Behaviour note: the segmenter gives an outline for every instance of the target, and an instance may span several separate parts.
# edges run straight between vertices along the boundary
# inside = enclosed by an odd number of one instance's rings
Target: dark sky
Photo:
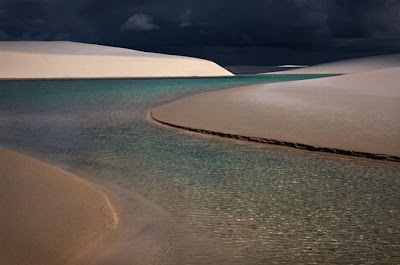
[[[400,52],[400,0],[119,0],[0,0],[0,40],[68,40],[124,47],[141,50],[193,56],[212,60],[223,65],[268,65],[291,64],[313,64],[341,59],[379,54]]]

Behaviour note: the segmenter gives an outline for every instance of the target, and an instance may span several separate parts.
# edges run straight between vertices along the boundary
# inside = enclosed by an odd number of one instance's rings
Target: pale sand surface
[[[228,89],[200,94],[178,100],[152,109],[152,115],[157,120],[175,125],[230,134],[264,138],[303,144],[319,147],[325,147],[353,151],[400,156],[400,67],[381,70],[326,78],[258,85]]]
[[[389,54],[391,55],[386,55],[370,57],[339,61],[330,63],[323,64],[307,67],[290,70],[281,72],[275,72],[272,74],[343,74],[358,73],[368,71],[373,71],[387,68],[400,66],[400,54]]]
[[[32,158],[0,147],[0,208],[2,213],[0,220],[0,264],[66,264],[72,261],[87,250],[94,243],[117,227],[116,216],[104,192],[94,186],[87,181],[53,166]]]
[[[147,77],[188,77],[197,76],[201,77],[208,76],[232,76],[233,74],[213,62],[201,59],[186,57],[144,52],[127,49],[89,44],[61,41],[50,42],[30,41],[8,42],[0,42],[0,79],[21,79],[74,78],[124,78]]]

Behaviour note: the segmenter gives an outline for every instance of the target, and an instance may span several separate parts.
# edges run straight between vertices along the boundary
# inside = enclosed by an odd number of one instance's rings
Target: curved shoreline
[[[303,150],[315,152],[321,152],[355,157],[374,159],[377,160],[395,162],[400,162],[400,157],[391,155],[381,154],[376,154],[372,153],[355,151],[339,149],[335,148],[321,147],[298,143],[271,139],[259,137],[255,137],[233,134],[225,133],[202,129],[193,128],[185,126],[182,126],[162,121],[154,117],[152,112],[150,109],[148,112],[148,117],[153,121],[162,125],[177,129],[183,130],[188,132],[192,132],[199,133],[205,135],[215,136],[226,139],[230,139],[239,140],[245,142],[249,142],[261,144],[265,144],[279,146],[288,147]]]
[[[400,92],[396,83],[396,78],[400,70],[400,66],[377,71],[324,78],[248,86],[196,94],[151,108],[152,117],[158,121],[178,128],[210,135],[217,135],[222,137],[283,146],[306,150],[399,162],[400,158],[399,148],[400,144],[399,108]]]
[[[214,260],[221,264],[230,264],[230,257],[221,249],[216,249],[211,239],[200,236],[195,232],[187,229],[174,219],[165,209],[133,190],[122,188],[117,184],[98,179],[88,176],[84,178],[78,175],[84,175],[84,171],[76,170],[70,173],[58,167],[33,157],[1,147],[0,148],[0,160],[5,161],[11,155],[17,155],[20,159],[8,165],[0,164],[0,184],[4,184],[4,167],[13,168],[24,168],[28,164],[24,158],[44,166],[47,171],[41,171],[43,175],[47,175],[53,169],[66,175],[66,181],[70,180],[77,181],[79,185],[74,185],[74,189],[59,190],[55,191],[62,199],[70,194],[79,196],[73,191],[87,185],[106,198],[108,204],[112,209],[111,216],[115,218],[113,222],[107,222],[101,226],[106,232],[84,242],[75,241],[72,236],[82,234],[84,224],[80,225],[77,234],[70,229],[71,221],[68,217],[71,212],[76,214],[72,218],[78,218],[82,215],[93,214],[93,212],[83,212],[78,209],[81,204],[94,208],[102,216],[110,216],[104,208],[93,207],[93,202],[81,200],[67,209],[58,206],[56,210],[50,205],[53,201],[49,200],[44,201],[39,198],[54,190],[52,186],[43,181],[36,181],[35,185],[31,183],[25,188],[24,180],[17,180],[14,186],[17,192],[5,185],[0,185],[1,192],[5,188],[13,192],[15,198],[22,198],[32,204],[38,204],[50,209],[36,212],[11,202],[16,211],[13,212],[3,206],[8,204],[7,192],[0,193],[0,209],[9,213],[7,218],[0,219],[0,264],[65,264],[82,265],[121,264],[213,264]],[[29,235],[38,231],[31,224],[37,224],[37,218],[43,220],[39,224],[46,228],[52,225],[51,219],[65,222],[55,226],[47,231],[42,229],[40,236],[28,238],[20,233]],[[19,220],[22,225],[12,229],[9,219],[17,211],[30,217]],[[34,185],[44,186],[45,190],[37,193],[34,197],[26,197],[25,189],[36,190]],[[14,241],[30,249],[26,251],[23,247],[10,249]],[[78,250],[71,252],[67,255],[59,255],[59,252],[68,252],[69,248],[79,246]],[[66,212],[66,218],[57,218],[57,211]],[[35,171],[30,171],[24,176],[28,180]],[[202,259],[206,256],[212,258],[212,262],[206,262]],[[61,244],[57,253],[54,249]],[[80,193],[80,197],[89,195]],[[66,236],[60,237],[60,233]],[[16,237],[15,241],[12,236]]]
[[[117,216],[105,192],[94,184],[85,179],[32,157],[0,147],[0,157],[1,189],[0,205],[3,212],[7,213],[0,221],[0,245],[2,245],[0,252],[0,263],[9,264],[68,264],[77,260],[118,226]]]

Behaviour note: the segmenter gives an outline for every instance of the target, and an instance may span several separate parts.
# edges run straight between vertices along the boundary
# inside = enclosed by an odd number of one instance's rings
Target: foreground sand
[[[201,59],[144,52],[127,49],[71,42],[38,42],[21,41],[19,42],[0,42],[0,79],[37,79],[66,78],[122,78],[145,77],[188,77],[197,76],[201,77],[208,76],[232,76],[233,74],[216,64],[210,61]]]
[[[95,242],[115,228],[117,224],[116,216],[105,194],[88,182],[58,168],[21,154],[0,148],[0,207],[2,214],[0,221],[0,264],[66,264],[80,255]]]
[[[395,67],[382,70],[318,79],[260,85],[228,89],[191,96],[162,106],[157,107],[151,110],[152,116],[157,120],[169,124],[221,133],[276,140],[303,144],[315,147],[322,147],[359,152],[396,156],[400,156],[400,67]]]

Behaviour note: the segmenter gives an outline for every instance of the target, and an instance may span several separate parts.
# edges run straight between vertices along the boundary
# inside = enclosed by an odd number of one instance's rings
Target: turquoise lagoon
[[[164,129],[146,121],[147,109],[190,94],[239,85],[320,77],[300,75],[275,75],[257,76],[249,75],[226,78],[92,80],[0,81],[0,145],[35,156],[95,181],[115,184],[130,192],[141,194],[167,211],[177,223],[201,237],[207,238],[231,258],[233,264],[292,264],[296,263],[317,264],[391,264],[400,263],[400,166],[396,164],[264,146],[240,144],[216,139],[203,138]]]

